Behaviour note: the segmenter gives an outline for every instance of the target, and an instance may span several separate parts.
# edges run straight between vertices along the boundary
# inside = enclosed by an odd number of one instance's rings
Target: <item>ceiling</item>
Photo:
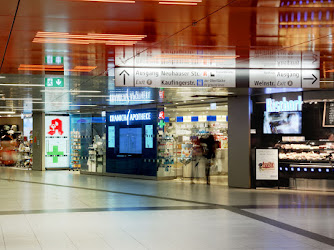
[[[192,51],[205,50],[218,61],[223,62],[224,67],[229,67],[229,59],[237,63],[231,64],[232,68],[249,68],[252,58],[265,59],[270,53],[283,54],[289,51],[296,53],[317,52],[320,56],[321,88],[333,88],[334,55],[333,46],[334,2],[327,0],[302,1],[282,0],[174,0],[159,1],[147,0],[23,0],[0,0],[1,5],[0,16],[0,111],[14,110],[18,116],[22,112],[39,111],[68,111],[108,109],[113,104],[108,101],[108,96],[118,90],[114,87],[114,68],[132,60],[140,66],[151,66],[152,58],[148,56],[153,50],[153,66],[156,58],[168,57],[173,60],[188,60],[191,65],[199,60]],[[230,94],[248,94],[253,92],[248,90],[236,89],[182,89],[166,89],[165,99],[153,101],[172,103],[179,101],[196,102],[205,99],[221,98]],[[46,77],[63,77],[65,87],[60,91],[55,88],[45,88]],[[46,56],[59,56],[64,59],[61,65],[50,65],[46,60]],[[232,58],[217,58],[227,51],[232,52]],[[119,52],[124,54],[121,62],[117,59]]]

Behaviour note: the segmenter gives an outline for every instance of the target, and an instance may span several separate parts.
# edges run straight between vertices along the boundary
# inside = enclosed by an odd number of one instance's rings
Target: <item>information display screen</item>
[[[120,128],[119,131],[119,153],[128,154],[142,154],[142,128]]]
[[[302,112],[264,112],[263,133],[266,134],[301,134],[302,130]]]

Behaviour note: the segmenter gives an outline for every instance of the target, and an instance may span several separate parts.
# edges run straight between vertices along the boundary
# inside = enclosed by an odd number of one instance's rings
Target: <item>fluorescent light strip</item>
[[[1,101],[12,100],[16,101],[15,100],[21,101],[20,100],[24,101],[23,100],[31,101],[35,101],[33,100],[38,101],[43,99],[41,98],[0,98]]]
[[[185,3],[183,2],[192,3],[197,3],[195,2],[200,3],[203,1],[201,0],[167,0],[163,2],[178,2]],[[160,0],[155,0],[158,1]]]
[[[41,32],[37,32],[36,37],[37,38],[53,38],[72,39],[92,39],[109,40],[113,39],[128,40],[140,40],[148,36],[145,35],[138,35],[118,34],[105,34],[93,33],[89,33],[86,35],[71,35],[68,33],[63,33],[53,32],[49,33]]]
[[[95,90],[52,90],[47,89],[43,90],[40,90],[40,92],[50,93],[48,92],[55,93],[62,93],[66,92],[67,93],[101,93],[101,91]]]
[[[111,96],[109,95],[78,95],[75,97],[86,98],[106,98]]]
[[[35,102],[37,101],[31,103],[38,104],[69,104],[73,102]]]
[[[18,67],[23,68],[46,68],[59,69],[63,69],[63,66],[53,65],[32,65],[20,64],[20,66]]]
[[[83,105],[77,104],[79,105],[74,104],[72,105],[67,105],[70,106],[76,106],[89,107],[94,107],[98,105]]]
[[[33,38],[35,39],[31,42],[38,43],[45,43],[64,44],[75,44],[82,45],[97,44],[116,45],[133,45],[138,41],[107,41],[89,40],[81,40],[73,39],[71,40],[67,39],[63,39],[37,38]]]
[[[4,86],[17,87],[45,87],[45,85],[39,84],[17,84],[13,83],[15,84],[9,83],[1,83],[0,86]]]
[[[14,114],[17,112],[13,111],[0,111],[0,114]]]
[[[111,102],[115,103],[120,102],[151,102],[156,100],[146,100],[148,99],[142,100],[131,100],[117,101],[112,101],[109,99],[105,100]]]
[[[134,4],[135,2],[136,1],[123,0],[125,1],[119,0],[78,0],[76,1],[87,2],[96,2],[111,3],[129,3]]]
[[[166,5],[197,5],[197,3],[185,2],[181,3],[183,2],[159,2],[159,4]]]
[[[21,108],[15,108],[14,110],[20,111],[24,110],[35,111],[45,111],[45,109],[35,109]]]

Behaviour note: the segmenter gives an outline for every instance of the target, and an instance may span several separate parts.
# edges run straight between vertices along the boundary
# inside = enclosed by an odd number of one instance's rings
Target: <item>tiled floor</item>
[[[57,171],[35,172],[0,167],[0,249],[159,249],[334,249],[334,193],[304,192],[271,189],[259,190],[230,189],[225,186],[206,185],[167,181],[149,181],[97,176],[81,175],[77,172]]]

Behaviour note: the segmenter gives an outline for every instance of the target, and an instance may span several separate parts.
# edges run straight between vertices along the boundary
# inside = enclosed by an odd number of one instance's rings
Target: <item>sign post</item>
[[[256,181],[261,180],[276,181],[274,180],[278,181],[278,149],[256,149]]]

